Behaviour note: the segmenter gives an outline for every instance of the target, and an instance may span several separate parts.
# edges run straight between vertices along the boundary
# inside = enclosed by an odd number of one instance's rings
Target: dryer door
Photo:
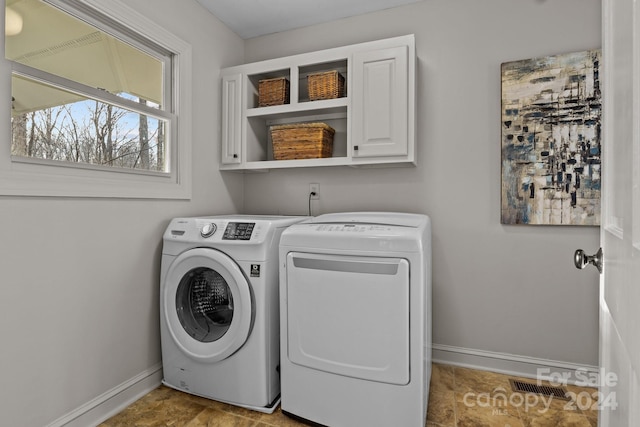
[[[409,382],[410,355],[409,350],[409,293],[410,281],[409,262],[405,259],[289,252],[286,258],[286,298],[287,355],[290,361],[299,365],[336,374],[392,384],[405,385]]]
[[[239,349],[246,341],[250,333],[253,320],[254,306],[249,282],[237,264],[228,256],[214,249],[196,248],[179,255],[170,266],[165,279],[163,297],[164,318],[173,339],[183,352],[193,359],[204,362],[215,362],[225,359]]]

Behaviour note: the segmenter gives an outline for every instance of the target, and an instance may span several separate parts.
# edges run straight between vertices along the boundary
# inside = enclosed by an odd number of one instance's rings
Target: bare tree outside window
[[[12,119],[13,138],[11,151],[14,156],[32,157],[41,159],[155,171],[165,171],[164,154],[164,122],[160,120],[149,120],[146,115],[134,113],[112,105],[97,101],[87,100],[69,104],[16,115]],[[140,104],[146,104],[146,100],[140,100]]]

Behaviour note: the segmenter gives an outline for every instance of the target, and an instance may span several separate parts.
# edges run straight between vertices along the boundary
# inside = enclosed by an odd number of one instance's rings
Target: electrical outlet
[[[319,191],[320,185],[317,183],[310,183],[309,186],[310,199],[313,200],[319,200],[320,198],[320,189]]]

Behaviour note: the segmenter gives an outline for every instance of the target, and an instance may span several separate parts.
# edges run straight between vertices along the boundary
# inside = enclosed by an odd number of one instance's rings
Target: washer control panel
[[[251,222],[229,222],[224,232],[222,239],[225,240],[250,240],[255,227],[255,223]]]
[[[270,217],[264,219],[242,218],[231,218],[211,216],[199,218],[174,218],[165,232],[164,237],[167,241],[202,243],[207,245],[217,243],[225,243],[233,245],[256,245],[263,244],[273,231],[288,226],[289,222],[281,221],[279,222]],[[300,216],[300,220],[306,219]]]
[[[202,237],[206,238],[210,237],[216,232],[217,228],[216,224],[214,223],[208,223],[203,226],[202,227],[200,231]]]
[[[250,240],[252,236],[256,224],[252,222],[229,222],[226,226],[221,240]],[[200,226],[200,235],[204,238],[208,238],[214,235],[219,227],[214,222],[207,222]]]

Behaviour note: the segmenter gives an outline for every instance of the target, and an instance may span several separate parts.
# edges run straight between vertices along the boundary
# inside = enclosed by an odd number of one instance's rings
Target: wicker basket
[[[344,77],[337,70],[308,75],[308,84],[309,98],[312,102],[313,100],[330,99],[344,97],[345,81]]]
[[[261,107],[276,105],[289,104],[289,81],[283,77],[267,79],[259,81],[258,89],[259,101],[258,105]]]
[[[270,130],[273,147],[273,156],[275,160],[308,159],[332,157],[333,147],[333,137],[335,132],[333,128],[324,123],[300,123],[296,124],[271,126]]]

